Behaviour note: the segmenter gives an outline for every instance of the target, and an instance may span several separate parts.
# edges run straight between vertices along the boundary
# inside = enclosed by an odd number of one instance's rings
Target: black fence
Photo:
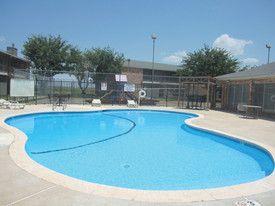
[[[127,104],[127,100],[134,100],[140,103],[140,105],[169,106],[178,106],[186,108],[206,108],[206,85],[200,85],[200,88],[196,85],[189,85],[180,89],[178,84],[173,85],[167,84],[154,84],[150,83],[134,84],[119,83],[109,82],[95,83],[91,81],[83,83],[84,90],[79,87],[78,82],[72,81],[41,81],[37,80],[35,83],[35,97],[29,97],[28,102],[36,104],[50,104],[53,98],[59,96],[66,96],[69,104],[90,104],[93,99],[101,99],[102,104],[121,105]],[[141,90],[145,91],[146,96],[139,98]],[[126,89],[129,84],[131,88]]]
[[[134,100],[142,105],[163,106],[202,109],[206,108],[207,104],[207,93],[209,93],[209,99],[215,96],[206,81],[202,82],[196,82],[194,77],[190,82],[190,77],[186,83],[178,77],[168,76],[155,76],[152,80],[152,76],[140,74],[128,74],[123,76],[114,74],[92,73],[82,73],[74,74],[66,72],[56,75],[47,73],[44,75],[39,74],[30,75],[29,79],[34,81],[34,96],[28,97],[17,97],[17,100],[31,104],[51,104],[53,99],[66,97],[67,103],[70,104],[91,104],[93,99],[100,99],[102,104],[119,105],[126,105],[128,100]],[[9,99],[14,98],[9,96],[8,85],[9,85],[7,81],[0,85],[1,94],[2,98]],[[143,97],[139,98],[141,89],[147,94]],[[214,85],[210,85],[211,89]]]

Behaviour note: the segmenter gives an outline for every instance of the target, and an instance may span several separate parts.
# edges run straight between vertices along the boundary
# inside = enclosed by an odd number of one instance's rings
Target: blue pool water
[[[14,117],[7,119],[6,123],[24,132],[28,137],[26,144],[26,152],[33,160],[46,167],[68,176],[95,183],[126,188],[149,190],[185,190],[214,188],[250,182],[263,178],[271,174],[274,168],[273,160],[268,153],[261,149],[244,142],[235,141],[188,127],[184,123],[185,119],[196,117],[195,115],[171,112],[140,110],[109,110],[96,112],[63,112],[41,113]]]

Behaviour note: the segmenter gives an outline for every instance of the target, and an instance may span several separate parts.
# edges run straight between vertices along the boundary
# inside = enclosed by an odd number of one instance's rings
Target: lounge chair
[[[243,117],[248,117],[248,107],[243,106],[247,104],[243,103],[238,103],[237,108],[237,112],[239,113],[243,113]]]
[[[99,99],[93,99],[92,102],[92,106],[101,106],[101,100]]]
[[[137,107],[138,106],[136,102],[133,100],[127,100],[127,106],[130,107]]]
[[[20,104],[19,102],[15,101],[9,101],[2,99],[0,99],[0,104],[1,108],[3,107],[11,109],[24,109],[25,105],[26,104]]]
[[[2,99],[0,99],[0,107],[3,108],[3,107],[7,108],[10,104],[10,102],[6,100]]]

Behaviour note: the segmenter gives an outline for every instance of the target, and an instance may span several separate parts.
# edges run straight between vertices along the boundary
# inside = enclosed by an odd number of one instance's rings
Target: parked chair
[[[237,108],[237,112],[239,113],[243,113],[243,117],[247,117],[248,115],[248,107],[243,106],[247,104],[245,103],[238,103]]]
[[[101,100],[99,99],[93,99],[92,102],[92,106],[101,106]]]
[[[11,109],[24,109],[25,105],[26,104],[22,104],[16,101],[9,101],[2,99],[0,99],[0,104],[1,108],[4,107]]]
[[[133,100],[127,100],[127,106],[130,107],[137,107],[138,106],[136,102]]]
[[[0,107],[2,108],[3,107],[7,108],[10,104],[10,102],[6,100],[2,99],[0,99]]]

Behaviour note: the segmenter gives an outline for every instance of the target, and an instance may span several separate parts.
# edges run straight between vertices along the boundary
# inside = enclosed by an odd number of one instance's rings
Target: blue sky
[[[275,48],[275,0],[269,0],[96,0],[14,0],[0,0],[0,49],[5,51],[13,42],[19,51],[19,56],[23,57],[20,52],[23,48],[23,44],[32,34],[59,35],[69,43],[83,50],[87,48],[111,46],[114,50],[124,54],[125,58],[152,62],[153,41],[150,34],[157,34],[155,48],[155,62],[173,64],[179,64],[183,56],[190,52],[203,48],[204,44],[217,47],[225,48],[246,65],[254,66],[267,63],[267,43],[271,45],[270,62],[275,61],[275,50],[273,53],[273,45]]]

